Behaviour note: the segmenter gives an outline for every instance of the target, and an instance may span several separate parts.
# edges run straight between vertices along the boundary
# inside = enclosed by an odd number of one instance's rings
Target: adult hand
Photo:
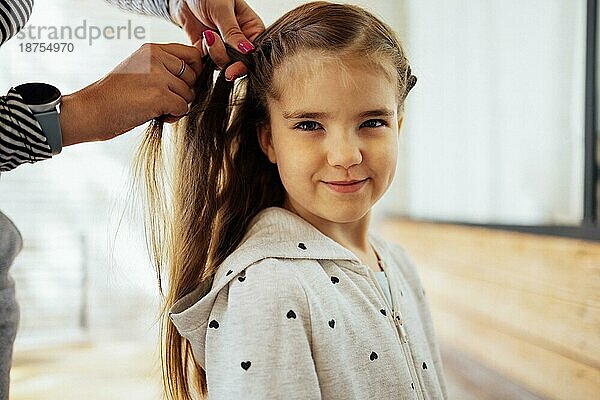
[[[198,75],[202,69],[201,52],[195,47],[175,43],[170,44],[144,44],[102,79],[79,91],[63,97],[60,116],[63,139],[63,146],[84,142],[111,139],[161,115],[167,115],[166,122],[174,122],[186,114],[194,97],[193,87]]]
[[[255,39],[265,28],[264,24],[258,15],[242,0],[168,0],[171,17],[185,30],[194,46],[200,48],[204,47],[202,54],[206,54],[205,49],[212,43],[207,43],[202,47],[202,32],[209,29],[218,30],[227,44],[239,50],[244,54],[254,49],[250,41]],[[242,62],[236,62],[227,68],[226,77],[231,80],[237,77],[247,74],[247,68]],[[211,49],[210,54],[219,68],[223,68],[230,60],[225,51],[224,47],[220,46],[214,53]],[[206,38],[204,42],[210,42],[211,38]]]

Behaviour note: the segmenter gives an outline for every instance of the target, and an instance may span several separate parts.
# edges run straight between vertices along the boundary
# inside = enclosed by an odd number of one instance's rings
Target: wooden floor
[[[50,399],[73,400],[77,399],[104,400],[161,399],[160,384],[159,354],[153,343],[133,342],[122,342],[104,343],[77,343],[42,349],[16,350],[11,375],[11,400],[27,400]],[[449,399],[464,400],[536,400],[540,399],[500,376],[447,347],[441,346]]]
[[[37,350],[15,351],[11,373],[11,383],[10,400],[54,399],[69,400],[83,399],[92,400],[109,399],[114,400],[161,399],[160,390],[160,381],[159,356],[150,343],[130,342],[82,343]]]
[[[480,364],[456,350],[448,346],[443,346],[441,349],[442,361],[447,382],[449,399],[464,400],[538,400],[544,399],[529,392],[491,369]]]

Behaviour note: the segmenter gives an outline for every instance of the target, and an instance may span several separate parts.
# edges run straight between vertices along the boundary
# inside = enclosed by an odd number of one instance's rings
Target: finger
[[[203,46],[220,70],[221,69],[230,62],[230,59],[226,52],[223,42],[217,33],[208,29],[207,31],[203,32],[204,39],[203,42]]]
[[[223,11],[214,21],[219,31],[226,42],[233,47],[245,54],[254,49],[254,47],[242,32],[239,25],[235,14],[233,8]]]
[[[183,116],[173,116],[169,114],[165,116],[165,122],[171,124],[176,122],[180,120]]]
[[[206,30],[211,28],[202,23],[198,15],[189,9],[188,5],[185,2],[181,5],[187,10],[182,13],[191,17],[186,19],[185,24],[183,24],[183,29],[186,33],[190,39],[190,43],[195,43],[199,42],[202,38],[202,31]]]
[[[186,101],[186,104],[192,102],[194,98],[194,92],[186,83],[181,80],[177,78],[173,78],[168,81],[168,86],[171,92],[175,93]]]
[[[162,50],[178,58],[184,60],[198,75],[202,69],[202,63],[201,59],[202,55],[200,50],[193,46],[190,46],[178,43],[172,43],[168,44],[164,44],[160,45]]]
[[[229,66],[226,70],[225,75],[227,80],[233,80],[242,76],[247,75],[248,71],[247,67],[243,63],[238,61]]]
[[[174,56],[167,54],[164,64],[168,71],[176,77],[180,79],[185,82],[189,87],[193,86],[197,78],[196,72],[182,60]],[[183,61],[184,71],[180,76],[179,74],[181,70]]]
[[[189,112],[189,106],[185,99],[179,96],[177,93],[173,92],[173,95],[168,104],[165,110],[165,114],[169,117],[169,116],[176,117],[181,117],[185,115]]]
[[[236,18],[244,36],[253,42],[259,34],[265,31],[265,26],[262,20],[254,10],[243,0],[235,0],[235,6],[234,4]]]

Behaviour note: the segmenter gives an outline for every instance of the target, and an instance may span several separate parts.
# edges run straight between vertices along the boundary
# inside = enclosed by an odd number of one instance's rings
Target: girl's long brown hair
[[[171,143],[163,143],[163,125],[160,119],[151,124],[137,153],[134,166],[137,180],[143,179],[146,187],[146,236],[155,268],[163,302],[160,312],[161,359],[164,387],[168,399],[187,400],[199,393],[205,399],[207,392],[205,371],[194,359],[189,341],[181,337],[169,318],[168,312],[175,302],[201,285],[209,289],[217,267],[239,244],[251,219],[265,207],[284,205],[285,193],[276,165],[271,164],[260,148],[257,136],[257,127],[269,121],[267,99],[278,99],[280,93],[273,81],[274,71],[288,59],[302,50],[316,50],[321,54],[341,60],[360,57],[369,65],[391,72],[397,81],[399,113],[403,110],[404,99],[417,80],[412,75],[402,47],[393,30],[361,7],[319,1],[302,5],[284,15],[254,39],[255,51],[245,56],[226,45],[226,50],[232,61],[242,61],[248,66],[249,74],[235,84],[225,81],[224,67],[215,79],[216,65],[209,59],[195,85],[196,96],[188,116],[180,121],[173,133]],[[165,296],[161,279],[166,272],[168,285]],[[174,156],[172,162],[164,162],[165,153]]]

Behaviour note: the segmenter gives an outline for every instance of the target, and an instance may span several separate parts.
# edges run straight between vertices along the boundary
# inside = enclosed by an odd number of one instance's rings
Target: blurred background
[[[600,399],[600,230],[598,226],[598,170],[596,25],[598,20],[596,0],[507,0],[502,2],[469,0],[365,0],[348,2],[366,7],[392,26],[402,39],[418,83],[408,96],[395,182],[374,210],[376,227],[389,239],[405,247],[417,265],[429,301],[442,354],[450,399]],[[21,230],[25,245],[11,270],[22,312],[11,375],[11,399],[161,399],[158,335],[158,286],[147,256],[140,222],[127,211],[132,155],[144,131],[144,125],[109,142],[91,143],[65,148],[58,157],[3,173],[0,179],[0,207]],[[26,44],[35,40],[15,37],[0,49],[0,94],[21,83],[36,81],[52,83],[66,95],[101,78],[145,42],[188,42],[186,34],[166,20],[125,12],[100,0],[37,1],[27,26],[86,27],[122,26],[143,29],[143,39],[128,35],[118,39],[72,39],[73,50],[62,53],[26,52]],[[302,1],[246,0],[267,25]]]

